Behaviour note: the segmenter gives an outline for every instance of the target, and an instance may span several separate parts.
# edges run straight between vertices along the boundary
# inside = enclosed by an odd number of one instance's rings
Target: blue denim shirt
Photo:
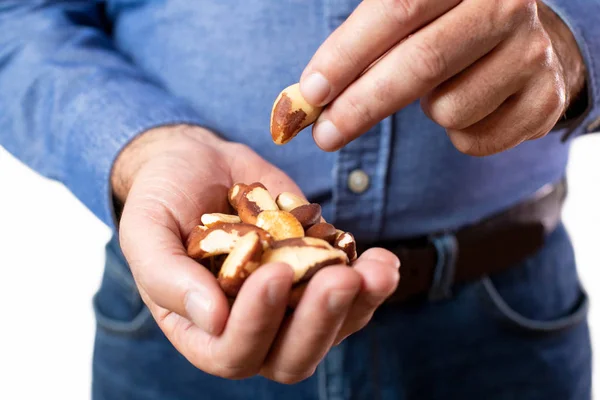
[[[459,227],[513,204],[549,182],[557,180],[564,174],[570,145],[559,140],[565,129],[555,131],[542,139],[521,144],[517,148],[490,157],[476,158],[457,152],[442,129],[423,114],[418,103],[411,104],[338,152],[326,153],[317,148],[308,132],[303,132],[285,147],[273,145],[269,132],[269,119],[273,101],[283,88],[298,81],[300,73],[322,41],[353,12],[360,0],[292,0],[288,1],[246,0],[132,0],[82,1],[1,0],[0,11],[0,144],[38,173],[64,183],[101,221],[114,228],[109,182],[110,168],[119,151],[137,134],[155,126],[182,122],[206,126],[229,140],[246,143],[271,162],[283,169],[299,184],[309,198],[322,204],[326,219],[366,240],[409,236]],[[572,132],[569,140],[594,129],[600,116],[600,0],[550,0],[546,1],[573,30],[588,68],[589,107],[582,118],[570,122],[566,128]],[[359,194],[350,190],[348,183],[351,172],[362,169],[369,177],[367,190]]]

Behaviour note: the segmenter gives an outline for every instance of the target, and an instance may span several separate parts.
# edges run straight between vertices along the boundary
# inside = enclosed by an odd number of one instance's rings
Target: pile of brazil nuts
[[[292,308],[296,305],[308,281],[319,269],[333,265],[350,265],[357,258],[355,238],[352,234],[337,229],[322,218],[320,204],[311,203],[289,192],[281,192],[274,199],[263,184],[256,182],[249,185],[238,183],[231,187],[228,194],[228,200],[236,214],[209,213],[201,216],[202,225],[196,226],[189,235],[186,244],[188,255],[209,269],[216,277],[225,294],[231,299],[236,297],[243,283],[249,275],[262,265],[273,262],[283,262],[289,265],[294,271],[292,294],[288,303]]]

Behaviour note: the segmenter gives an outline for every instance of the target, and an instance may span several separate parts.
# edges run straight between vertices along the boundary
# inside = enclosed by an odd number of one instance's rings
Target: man
[[[599,127],[600,2],[596,0],[460,0],[186,1],[13,1],[0,2],[0,117],[2,145],[41,174],[59,180],[116,233],[108,248],[103,284],[94,299],[98,325],[94,360],[93,399],[289,398],[294,399],[590,399],[590,344],[586,319],[587,299],[579,284],[572,249],[560,217],[569,141]],[[325,219],[354,234],[363,250],[353,268],[329,267],[315,274],[293,316],[284,315],[291,284],[291,271],[286,264],[264,265],[248,278],[231,310],[214,277],[186,255],[183,243],[204,212],[225,211],[227,188],[236,182],[262,182],[273,193],[290,190],[322,205]],[[268,130],[271,105],[281,89],[299,80],[303,96],[313,105],[328,105],[310,134],[304,132],[284,146],[273,145]]]

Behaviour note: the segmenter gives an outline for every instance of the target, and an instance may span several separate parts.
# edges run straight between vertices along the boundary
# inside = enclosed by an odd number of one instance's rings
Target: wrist
[[[205,128],[188,125],[174,125],[172,126],[163,126],[150,129],[140,134],[124,147],[114,162],[111,174],[111,187],[116,201],[124,203],[136,176],[146,163],[157,157],[175,150],[180,147],[185,147],[190,140],[199,141],[209,145],[216,145],[224,141]]]
[[[567,25],[545,4],[542,1],[538,0],[538,13],[540,20],[549,36],[556,54],[562,67],[563,78],[565,85],[567,99],[565,107],[565,113],[581,96],[586,83],[585,81],[586,73],[584,60],[573,34]]]

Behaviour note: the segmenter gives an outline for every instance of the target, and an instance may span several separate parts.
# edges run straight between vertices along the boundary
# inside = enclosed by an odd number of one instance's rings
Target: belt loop
[[[458,243],[454,234],[442,234],[444,235],[430,237],[429,239],[436,249],[437,257],[436,265],[434,271],[434,275],[431,287],[429,291],[429,301],[435,301],[445,299],[451,297],[451,289],[454,282],[455,269],[458,252]]]

